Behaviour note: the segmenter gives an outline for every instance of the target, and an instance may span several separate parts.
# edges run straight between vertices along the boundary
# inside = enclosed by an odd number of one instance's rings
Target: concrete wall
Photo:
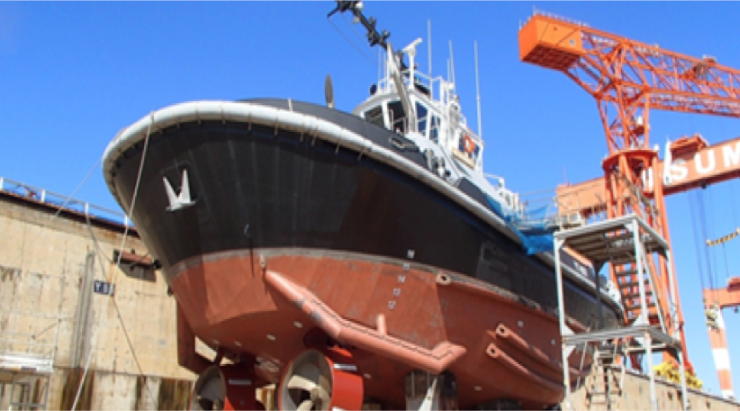
[[[89,399],[86,409],[158,409],[160,388],[171,391],[178,381],[186,382],[188,396],[191,381],[196,377],[177,365],[175,300],[166,294],[166,285],[159,272],[137,268],[116,268],[112,253],[122,245],[123,229],[114,225],[92,221],[89,225],[85,218],[78,215],[62,214],[55,218],[54,208],[0,192],[0,353],[22,353],[54,358],[54,368],[47,405],[49,409],[62,409],[71,404],[64,389],[76,391],[77,370],[84,368],[89,358],[91,371]],[[128,235],[124,249],[143,255],[148,254],[144,244],[134,235]],[[115,296],[94,293],[93,286],[95,279],[115,284]],[[0,388],[0,406],[8,402],[8,384]]]
[[[99,221],[88,224],[84,216],[65,214],[54,217],[55,209],[37,202],[0,192],[0,353],[25,353],[54,358],[54,370],[49,381],[47,409],[70,409],[75,399],[86,363],[90,357],[90,369],[76,409],[128,409],[132,410],[187,409],[195,376],[177,365],[175,300],[166,294],[166,285],[159,272],[144,269],[116,268],[112,252],[119,249],[123,236],[123,228]],[[647,377],[626,373],[622,393],[614,398],[611,409],[631,410],[650,409]],[[740,410],[740,405],[704,393],[691,391],[689,395],[691,409]],[[669,383],[657,382],[658,408],[662,410],[681,410],[680,389]],[[589,383],[571,397],[574,409],[607,409],[604,398],[589,397]],[[27,383],[33,401],[41,402],[46,391],[45,380],[27,376],[16,380]],[[8,409],[11,386],[0,372],[0,409]],[[93,292],[94,280],[116,283],[114,297]],[[124,249],[143,255],[148,254],[144,245],[135,235],[128,237]],[[257,393],[269,410],[275,406],[268,390]]]
[[[652,410],[650,402],[650,391],[649,380],[647,376],[626,372],[624,378],[621,393],[617,390],[612,396],[611,406],[607,407],[605,396],[600,394],[590,396],[592,386],[590,380],[580,389],[571,396],[571,403],[574,410]],[[691,410],[731,410],[740,411],[740,403],[731,401],[696,390],[688,390],[689,406]],[[656,380],[656,394],[658,410],[683,410],[680,387],[666,381]],[[618,373],[614,373],[613,377],[619,378]],[[565,404],[562,409],[566,409]]]

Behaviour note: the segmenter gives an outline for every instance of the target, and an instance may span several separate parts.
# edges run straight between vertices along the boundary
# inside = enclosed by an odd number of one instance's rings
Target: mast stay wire
[[[342,12],[342,16],[347,25],[348,25],[354,34],[357,39],[362,43],[362,42],[366,41],[366,38],[361,35],[356,29],[354,23],[348,20],[348,16]],[[363,55],[368,56],[368,59],[372,60],[370,55],[365,51],[361,51]],[[360,50],[364,50],[364,48],[357,48]]]
[[[335,30],[357,51],[364,57],[374,65],[377,66],[378,64],[374,59],[360,49],[351,39],[346,36],[344,32],[341,31],[337,25],[335,25],[331,18],[327,18],[327,19]]]
[[[149,123],[143,148],[134,189],[132,196],[130,210],[127,214],[129,216],[133,215],[137,201],[140,184],[150,139],[152,126],[154,122],[154,111],[149,114]],[[91,363],[92,356],[96,349],[99,340],[100,332],[98,332],[93,339],[81,379],[71,409],[72,411],[76,410]],[[118,275],[123,254],[130,229],[130,225],[126,224],[120,246],[113,277],[111,281],[112,286],[116,284],[116,280]],[[105,304],[103,308],[103,313],[98,317],[97,326],[98,330],[100,329],[100,324],[103,318],[107,317],[107,310],[110,304]],[[114,298],[111,294],[107,294],[108,299]]]

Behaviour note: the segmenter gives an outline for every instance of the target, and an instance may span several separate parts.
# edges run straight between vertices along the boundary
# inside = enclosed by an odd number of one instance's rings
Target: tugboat
[[[391,46],[388,32],[378,32],[358,1],[338,1],[334,12],[350,12],[367,28],[370,44],[386,50],[385,77],[370,88],[370,96],[350,114],[334,109],[329,88],[327,105],[280,99],[186,102],[157,110],[119,132],[104,153],[104,176],[111,192],[133,221],[141,237],[160,264],[177,303],[178,363],[199,375],[193,396],[192,409],[261,409],[254,389],[275,383],[279,409],[414,409],[431,408],[540,409],[557,405],[564,396],[552,243],[547,241],[549,233],[566,223],[561,218],[529,219],[526,204],[498,178],[488,178],[483,170],[483,140],[469,129],[452,81],[419,73],[414,62],[419,38],[397,52]],[[567,252],[562,253],[567,322],[574,332],[617,325],[622,312],[618,297],[608,286],[597,287],[593,270]],[[593,354],[577,348],[569,355],[572,376],[587,374]],[[195,349],[198,340],[215,350],[211,359]]]

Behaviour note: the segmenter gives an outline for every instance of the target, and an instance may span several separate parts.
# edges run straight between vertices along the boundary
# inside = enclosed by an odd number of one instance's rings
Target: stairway
[[[618,283],[618,287],[628,323],[634,323],[639,317],[642,311],[641,304],[639,286],[640,279],[637,276],[637,270],[634,269],[635,262],[631,261],[620,265],[614,265],[615,273]],[[660,325],[660,317],[656,303],[656,298],[653,292],[653,288],[649,279],[649,274],[643,272],[642,277],[642,281],[644,285],[647,311],[647,320],[650,325]]]
[[[635,250],[634,240],[630,232],[612,237],[612,241],[607,243],[610,264],[613,268],[628,324],[637,324],[638,321],[656,326],[665,332],[665,323],[658,302],[658,296],[654,293],[656,276],[650,273],[650,265],[646,264],[647,256],[645,245],[642,241],[638,244],[640,267],[638,267],[638,256]],[[641,281],[644,288],[647,314],[642,315],[642,310],[640,294]]]

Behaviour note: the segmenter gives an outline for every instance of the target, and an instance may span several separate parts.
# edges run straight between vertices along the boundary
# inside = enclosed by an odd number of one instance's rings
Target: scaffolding
[[[624,367],[613,362],[623,355],[629,356],[643,354],[647,359],[650,388],[650,403],[652,409],[657,410],[657,402],[652,354],[668,350],[674,351],[679,362],[683,410],[687,409],[686,381],[682,349],[677,326],[672,336],[667,333],[666,320],[660,316],[650,316],[651,308],[656,311],[658,294],[652,294],[647,290],[655,290],[659,283],[657,274],[648,269],[648,258],[654,258],[656,253],[664,257],[668,267],[671,267],[670,246],[659,234],[636,215],[628,215],[554,233],[554,249],[560,331],[562,338],[563,381],[565,389],[564,409],[571,409],[571,383],[568,362],[569,347],[584,346],[584,353],[589,344],[597,345],[595,367]],[[600,330],[575,333],[566,326],[565,306],[560,251],[567,246],[591,261],[597,273],[604,264],[618,265],[631,264],[634,270],[629,275],[637,274],[635,285],[640,292],[633,297],[639,297],[639,314],[634,318],[627,318],[625,325],[606,329],[602,326]],[[678,313],[675,301],[669,301],[671,320],[677,322]],[[611,400],[608,384],[603,391],[608,407]],[[668,281],[672,296],[677,295],[674,281]],[[611,357],[605,347],[614,347]],[[601,297],[596,293],[600,305]],[[623,304],[627,304],[623,295]],[[668,273],[669,280],[673,277]]]

